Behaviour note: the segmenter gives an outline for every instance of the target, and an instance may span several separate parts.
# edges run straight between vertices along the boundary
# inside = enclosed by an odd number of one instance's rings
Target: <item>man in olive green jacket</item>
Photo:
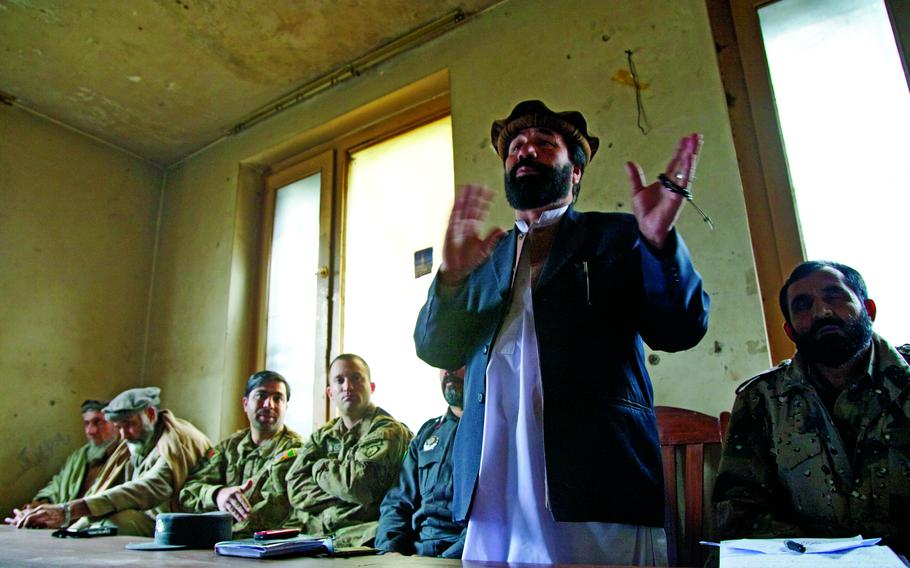
[[[290,394],[290,387],[284,377],[276,372],[266,370],[255,373],[249,377],[242,400],[242,406],[251,426],[237,432],[221,442],[191,472],[180,494],[180,506],[186,512],[205,512],[218,510],[232,514],[234,519],[233,530],[234,537],[248,537],[254,531],[280,528],[290,512],[285,486],[285,477],[299,447],[303,445],[303,439],[284,425]]]
[[[32,509],[44,504],[59,504],[82,497],[93,483],[95,479],[119,442],[118,432],[111,423],[106,420],[101,410],[107,405],[109,401],[87,400],[80,405],[84,430],[88,443],[73,452],[67,459],[62,468],[34,497],[31,502],[23,505],[21,509],[14,509],[13,516],[5,519],[6,524],[17,524],[18,520]]]
[[[287,490],[294,511],[286,526],[296,526],[309,535],[334,535],[338,546],[365,545],[374,539],[378,523],[380,504],[386,492],[397,480],[403,458],[412,434],[408,429],[370,401],[374,388],[366,362],[358,355],[344,354],[338,356],[330,365],[328,395],[338,409],[339,417],[324,425],[310,437],[288,473]]]

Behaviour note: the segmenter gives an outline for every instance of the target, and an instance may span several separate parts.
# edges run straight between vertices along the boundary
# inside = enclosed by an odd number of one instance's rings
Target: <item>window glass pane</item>
[[[884,338],[901,343],[910,340],[910,304],[904,297],[904,247],[910,198],[905,182],[910,178],[907,135],[910,130],[910,95],[883,0],[781,0],[758,10],[807,258],[838,260],[854,267],[865,276],[871,297],[877,300],[879,313],[875,328]]]
[[[279,372],[288,380],[292,390],[286,425],[305,437],[311,433],[313,421],[313,378],[315,363],[316,285],[318,265],[320,177],[318,173],[277,190],[269,280],[269,301],[267,327],[266,368]]]
[[[416,431],[425,420],[443,413],[446,406],[439,387],[437,372],[415,357],[413,331],[417,314],[425,299],[433,274],[415,278],[414,251],[433,247],[433,272],[439,266],[445,228],[454,197],[453,151],[450,119],[446,118],[352,154],[347,192],[343,317],[343,349],[363,356],[370,366],[376,387],[374,402]]]

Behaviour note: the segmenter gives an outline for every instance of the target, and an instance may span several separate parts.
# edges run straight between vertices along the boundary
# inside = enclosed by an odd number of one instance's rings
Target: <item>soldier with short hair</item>
[[[794,358],[750,380],[738,389],[713,495],[717,515],[716,528],[721,538],[766,537],[848,537],[852,536],[885,537],[885,543],[906,554],[910,538],[910,422],[910,347],[895,348],[871,330],[877,307],[868,295],[863,277],[851,267],[828,261],[810,261],[796,267],[779,294],[786,332],[798,349]]]
[[[160,512],[170,512],[178,509],[177,496],[189,471],[211,447],[210,441],[190,423],[176,417],[168,410],[160,409],[160,389],[156,387],[128,389],[116,397],[102,410],[108,421],[113,422],[123,439],[85,496],[61,505],[41,505],[20,520],[18,527],[56,528],[61,527],[82,528],[90,526],[114,526],[124,535],[153,536],[155,515]]]
[[[104,465],[115,449],[119,440],[118,433],[112,424],[106,420],[101,411],[109,402],[89,399],[83,402],[80,408],[87,443],[72,453],[65,462],[62,468],[34,497],[31,502],[23,505],[21,509],[14,509],[12,517],[4,519],[6,523],[14,525],[32,509],[44,504],[55,504],[64,503],[82,497],[91,486]]]
[[[234,517],[233,530],[234,537],[247,536],[256,531],[280,527],[291,511],[285,488],[285,476],[304,439],[284,425],[290,396],[290,387],[284,377],[278,372],[263,370],[249,376],[241,402],[250,426],[237,432],[221,442],[201,461],[190,475],[180,494],[181,509],[190,512],[205,512],[218,510],[229,513]]]
[[[286,525],[299,527],[309,535],[334,535],[338,546],[365,545],[375,537],[380,504],[386,492],[396,481],[405,451],[412,435],[408,428],[371,402],[371,395],[375,388],[368,366],[362,358],[353,354],[341,354],[330,364],[327,394],[339,410],[339,417],[329,422],[313,433],[290,469],[287,478],[287,491],[293,511]]]

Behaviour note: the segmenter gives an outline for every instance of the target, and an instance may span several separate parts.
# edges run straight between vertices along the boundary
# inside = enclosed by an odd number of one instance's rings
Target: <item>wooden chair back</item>
[[[669,562],[671,566],[702,566],[708,553],[697,542],[706,538],[704,522],[704,469],[706,445],[715,444],[719,446],[722,441],[722,427],[729,421],[729,413],[722,414],[721,419],[691,410],[665,406],[655,406],[662,455],[666,497],[665,501],[666,515],[665,527],[667,533]],[[682,528],[680,524],[678,469],[682,471],[682,482],[684,510]],[[682,465],[678,467],[677,455],[682,456]]]

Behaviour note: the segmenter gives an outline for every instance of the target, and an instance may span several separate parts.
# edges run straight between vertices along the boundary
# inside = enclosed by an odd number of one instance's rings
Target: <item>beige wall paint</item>
[[[657,403],[688,407],[714,414],[731,407],[735,385],[769,365],[742,192],[707,14],[702,0],[657,1],[520,0],[501,4],[449,33],[217,145],[175,167],[168,176],[164,197],[161,247],[153,293],[148,380],[163,387],[177,414],[192,420],[213,438],[223,436],[240,423],[236,408],[224,413],[221,401],[232,401],[246,371],[250,323],[239,316],[256,277],[255,255],[250,254],[256,221],[254,184],[237,184],[240,164],[276,149],[289,147],[307,131],[441,69],[449,70],[454,131],[456,182],[482,182],[501,189],[501,164],[489,144],[490,121],[506,115],[518,100],[539,97],[555,108],[584,111],[593,132],[601,137],[603,147],[586,174],[579,208],[629,211],[628,184],[621,166],[627,158],[640,161],[651,179],[662,170],[679,136],[695,130],[704,133],[706,142],[695,188],[700,205],[713,216],[718,229],[711,233],[690,207],[685,210],[679,224],[714,302],[709,334],[697,348],[681,354],[657,354],[659,361],[648,365],[654,380]],[[650,83],[642,98],[653,129],[644,137],[637,128],[633,89],[610,79],[616,71],[627,68],[625,49],[632,49],[641,80]],[[501,196],[494,205],[493,222],[509,224],[511,212]]]
[[[0,509],[4,512],[30,498],[62,464],[69,452],[85,443],[78,406],[85,398],[108,398],[127,388],[140,385],[150,282],[162,172],[144,162],[15,107],[0,107],[0,323],[0,376],[3,385],[0,406],[0,463],[5,464],[0,473]]]

